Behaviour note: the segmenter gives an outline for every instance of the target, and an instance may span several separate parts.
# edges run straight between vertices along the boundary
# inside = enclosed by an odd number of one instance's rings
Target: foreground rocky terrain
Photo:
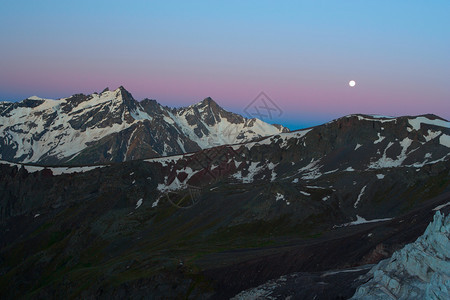
[[[450,295],[448,280],[449,273],[448,260],[450,216],[444,217],[440,210],[450,211],[449,202],[436,207],[432,211],[437,211],[432,222],[421,236],[413,243],[407,245],[393,254],[391,258],[383,260],[376,265],[370,264],[355,267],[323,272],[314,272],[310,273],[304,272],[285,275],[254,288],[244,291],[233,297],[232,299],[284,299],[288,296],[294,299],[346,299],[350,297],[354,299],[448,299]],[[411,215],[401,218],[396,222],[411,222]],[[380,253],[386,251],[380,247],[376,250]],[[414,217],[418,216],[416,210]],[[352,296],[357,287],[357,292]],[[424,207],[420,211],[424,211]]]
[[[450,283],[448,279],[450,276],[450,215],[444,216],[438,211],[448,205],[444,205],[436,208],[437,212],[432,223],[427,228],[424,234],[418,238],[415,242],[407,245],[399,251],[395,252],[391,258],[380,262],[365,276],[371,279],[358,288],[356,293],[351,299],[390,299],[394,297],[398,299],[448,299],[450,296]]]
[[[50,167],[3,162],[0,166],[0,238],[0,293],[2,298],[143,298],[207,298],[226,299],[272,280],[294,279],[294,283],[272,295],[330,299],[351,297],[362,282],[355,281],[375,264],[418,238],[433,219],[436,208],[446,214],[450,198],[449,175],[449,122],[432,115],[394,118],[360,115],[350,115],[313,128],[264,137],[252,142],[211,148],[188,154],[117,163],[75,167]]]

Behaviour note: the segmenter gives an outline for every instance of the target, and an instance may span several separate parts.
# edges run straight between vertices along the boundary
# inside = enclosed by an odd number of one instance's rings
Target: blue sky
[[[450,83],[450,1],[278,1],[78,1],[74,2],[52,1],[2,1],[0,5],[0,36],[2,43],[0,66],[0,100],[20,100],[32,95],[54,98],[65,97],[75,93],[91,93],[107,86],[114,88],[122,84],[138,99],[148,97],[170,106],[189,105],[211,95],[224,108],[240,113],[263,90],[282,108],[284,115],[278,119],[266,120],[285,124],[295,128],[318,124],[349,113],[367,113],[393,115],[404,115],[434,113],[449,119]],[[347,85],[352,78],[358,83],[353,89]]]

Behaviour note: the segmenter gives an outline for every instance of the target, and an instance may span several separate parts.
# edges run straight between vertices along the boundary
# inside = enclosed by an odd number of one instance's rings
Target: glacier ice
[[[450,299],[450,215],[445,216],[438,210],[434,216],[434,220],[430,223],[423,235],[419,237],[416,241],[395,252],[391,258],[382,261],[372,268],[366,276],[371,279],[367,282],[359,287],[352,299]]]

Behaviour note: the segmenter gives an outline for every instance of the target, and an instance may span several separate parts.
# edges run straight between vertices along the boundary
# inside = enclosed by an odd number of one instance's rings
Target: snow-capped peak
[[[193,105],[196,106],[208,106],[219,107],[219,105],[210,97],[208,97],[199,102]]]
[[[225,110],[209,97],[198,103],[185,108],[173,109],[162,106],[155,102],[146,100],[138,102],[122,85],[114,90],[104,89],[100,94],[94,93],[89,95],[79,94],[56,100],[46,100],[33,95],[28,103],[24,100],[21,104],[13,103],[3,103],[0,121],[4,126],[0,127],[1,158],[17,162],[56,162],[71,159],[92,145],[102,160],[122,160],[153,157],[158,154],[163,155],[178,154],[190,151],[194,151],[219,145],[248,141],[266,135],[276,134],[284,130],[261,121],[256,122]],[[139,156],[127,155],[131,151],[136,151]]]
[[[29,100],[50,100],[52,99],[47,99],[41,98],[35,95],[27,98]]]

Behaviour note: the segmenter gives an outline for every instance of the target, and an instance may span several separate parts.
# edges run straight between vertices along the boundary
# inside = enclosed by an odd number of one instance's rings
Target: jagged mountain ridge
[[[16,162],[28,162],[44,164],[56,164],[60,163],[81,164],[113,162],[170,155],[196,151],[213,146],[247,141],[267,135],[288,131],[285,127],[271,125],[260,120],[245,118],[237,114],[226,111],[210,98],[188,107],[173,109],[161,105],[154,100],[147,99],[137,102],[123,86],[113,91],[105,90],[99,94],[95,93],[90,95],[77,94],[70,97],[57,100],[42,99],[37,97],[31,97],[18,103],[4,102],[0,103],[0,150],[1,159]]]
[[[316,127],[262,138],[258,141],[232,146],[231,158],[227,161],[223,161],[224,155],[218,154],[227,150],[214,148],[192,155],[199,158],[188,160],[196,162],[201,160],[203,155],[211,159],[211,172],[220,165],[222,169],[232,170],[232,178],[244,182],[268,179],[280,173],[296,182],[315,179],[338,172],[353,172],[387,170],[397,167],[405,167],[413,169],[417,169],[440,162],[447,162],[450,157],[450,122],[433,115],[411,117],[383,118],[364,115],[350,115]],[[173,158],[150,160],[148,161],[161,161],[168,165],[173,174],[177,174],[188,168],[195,172],[197,168],[181,163],[186,160],[188,156],[178,156]],[[192,176],[173,182],[175,177],[170,177],[165,183],[175,189],[182,186],[200,184],[195,179],[194,173]]]

